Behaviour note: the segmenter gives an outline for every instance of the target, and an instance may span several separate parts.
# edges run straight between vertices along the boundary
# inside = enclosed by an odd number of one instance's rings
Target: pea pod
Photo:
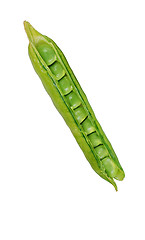
[[[32,27],[29,23],[25,21],[24,25],[29,41],[29,45],[28,50],[31,61],[34,68],[36,72],[40,78],[47,92],[51,98],[55,106],[64,119],[71,131],[83,152],[85,156],[96,173],[104,179],[111,183],[117,191],[117,186],[114,179],[123,180],[125,174],[111,145],[95,116],[95,115],[88,101],[86,96],[70,67],[65,57],[54,41],[47,37],[41,34]]]

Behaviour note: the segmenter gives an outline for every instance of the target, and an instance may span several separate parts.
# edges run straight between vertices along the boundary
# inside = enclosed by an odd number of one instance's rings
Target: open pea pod
[[[85,156],[96,173],[104,179],[111,183],[117,191],[117,186],[114,180],[114,178],[118,180],[123,180],[125,174],[111,145],[97,120],[93,111],[88,101],[86,96],[70,67],[65,57],[61,51],[55,43],[49,38],[41,34],[32,27],[29,23],[25,21],[24,25],[29,41],[29,45],[28,49],[30,58],[33,66],[36,72],[40,78],[47,92],[51,98],[55,106],[64,119],[71,131],[83,152]]]

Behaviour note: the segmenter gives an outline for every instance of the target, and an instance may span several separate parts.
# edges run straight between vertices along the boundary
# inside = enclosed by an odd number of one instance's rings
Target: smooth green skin
[[[103,178],[109,182],[117,189],[116,183],[115,183],[113,177],[119,180],[123,180],[125,174],[111,145],[97,120],[93,111],[88,101],[86,96],[73,73],[65,57],[61,51],[55,43],[49,38],[41,34],[32,27],[29,23],[25,21],[24,24],[25,30],[29,39],[29,45],[28,49],[30,58],[33,66],[36,72],[40,78],[47,92],[51,98],[55,106],[62,116],[67,124],[79,145],[87,159],[91,165],[94,170]]]

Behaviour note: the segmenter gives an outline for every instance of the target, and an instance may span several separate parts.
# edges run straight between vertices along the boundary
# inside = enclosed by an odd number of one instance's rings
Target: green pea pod
[[[111,145],[98,122],[85,94],[71,69],[65,57],[61,51],[55,43],[49,38],[41,34],[32,27],[29,23],[25,21],[24,24],[25,30],[29,39],[29,45],[28,49],[30,58],[33,66],[36,72],[40,78],[47,92],[51,98],[55,106],[64,119],[71,131],[83,152],[85,156],[96,173],[97,173],[104,179],[111,183],[117,191],[117,186],[114,180],[114,178],[118,180],[123,180],[125,174]]]

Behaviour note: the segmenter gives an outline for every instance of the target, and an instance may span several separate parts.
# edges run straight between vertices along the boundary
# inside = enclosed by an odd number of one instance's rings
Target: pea
[[[72,109],[74,109],[81,105],[82,102],[81,101],[80,97],[73,91],[71,91],[68,95],[64,96],[66,97],[66,100]]]
[[[95,150],[96,153],[99,158],[102,159],[108,155],[108,151],[107,150],[104,146],[105,145],[100,145],[96,147]]]
[[[97,134],[98,133],[94,132],[89,135],[88,136],[88,137],[91,142],[94,148],[95,147],[99,145],[102,144],[102,140],[101,139]]]
[[[30,58],[33,66],[36,72],[39,76],[47,92],[51,98],[55,106],[66,122],[79,145],[87,159],[96,173],[97,173],[103,178],[112,184],[117,191],[117,186],[114,180],[114,178],[122,181],[125,175],[123,170],[115,153],[115,152],[97,120],[85,94],[82,89],[74,74],[69,65],[64,55],[53,40],[41,34],[32,27],[29,23],[25,21],[24,25],[27,35],[29,39],[29,45],[28,49]],[[51,118],[51,112],[50,115]]]
[[[87,118],[82,124],[82,126],[86,134],[89,134],[95,131],[96,131],[96,129],[92,124],[89,118]]]
[[[61,64],[57,61],[55,61],[50,67],[50,69],[55,76],[56,76],[58,80],[62,78],[65,74],[65,72]]]
[[[84,108],[82,107],[84,106],[80,106],[74,110],[75,116],[78,122],[81,123],[87,116],[87,114]]]
[[[50,44],[43,43],[39,45],[38,43],[37,49],[41,56],[48,66],[55,62],[56,60],[56,55],[54,50],[51,46]]]
[[[65,95],[71,92],[73,88],[67,76],[64,76],[59,82],[60,89],[61,89],[64,95]]]
[[[118,170],[118,168],[112,160],[108,157],[107,157],[103,159],[102,162],[105,168],[107,173],[109,176],[110,177],[114,178],[117,174]]]

